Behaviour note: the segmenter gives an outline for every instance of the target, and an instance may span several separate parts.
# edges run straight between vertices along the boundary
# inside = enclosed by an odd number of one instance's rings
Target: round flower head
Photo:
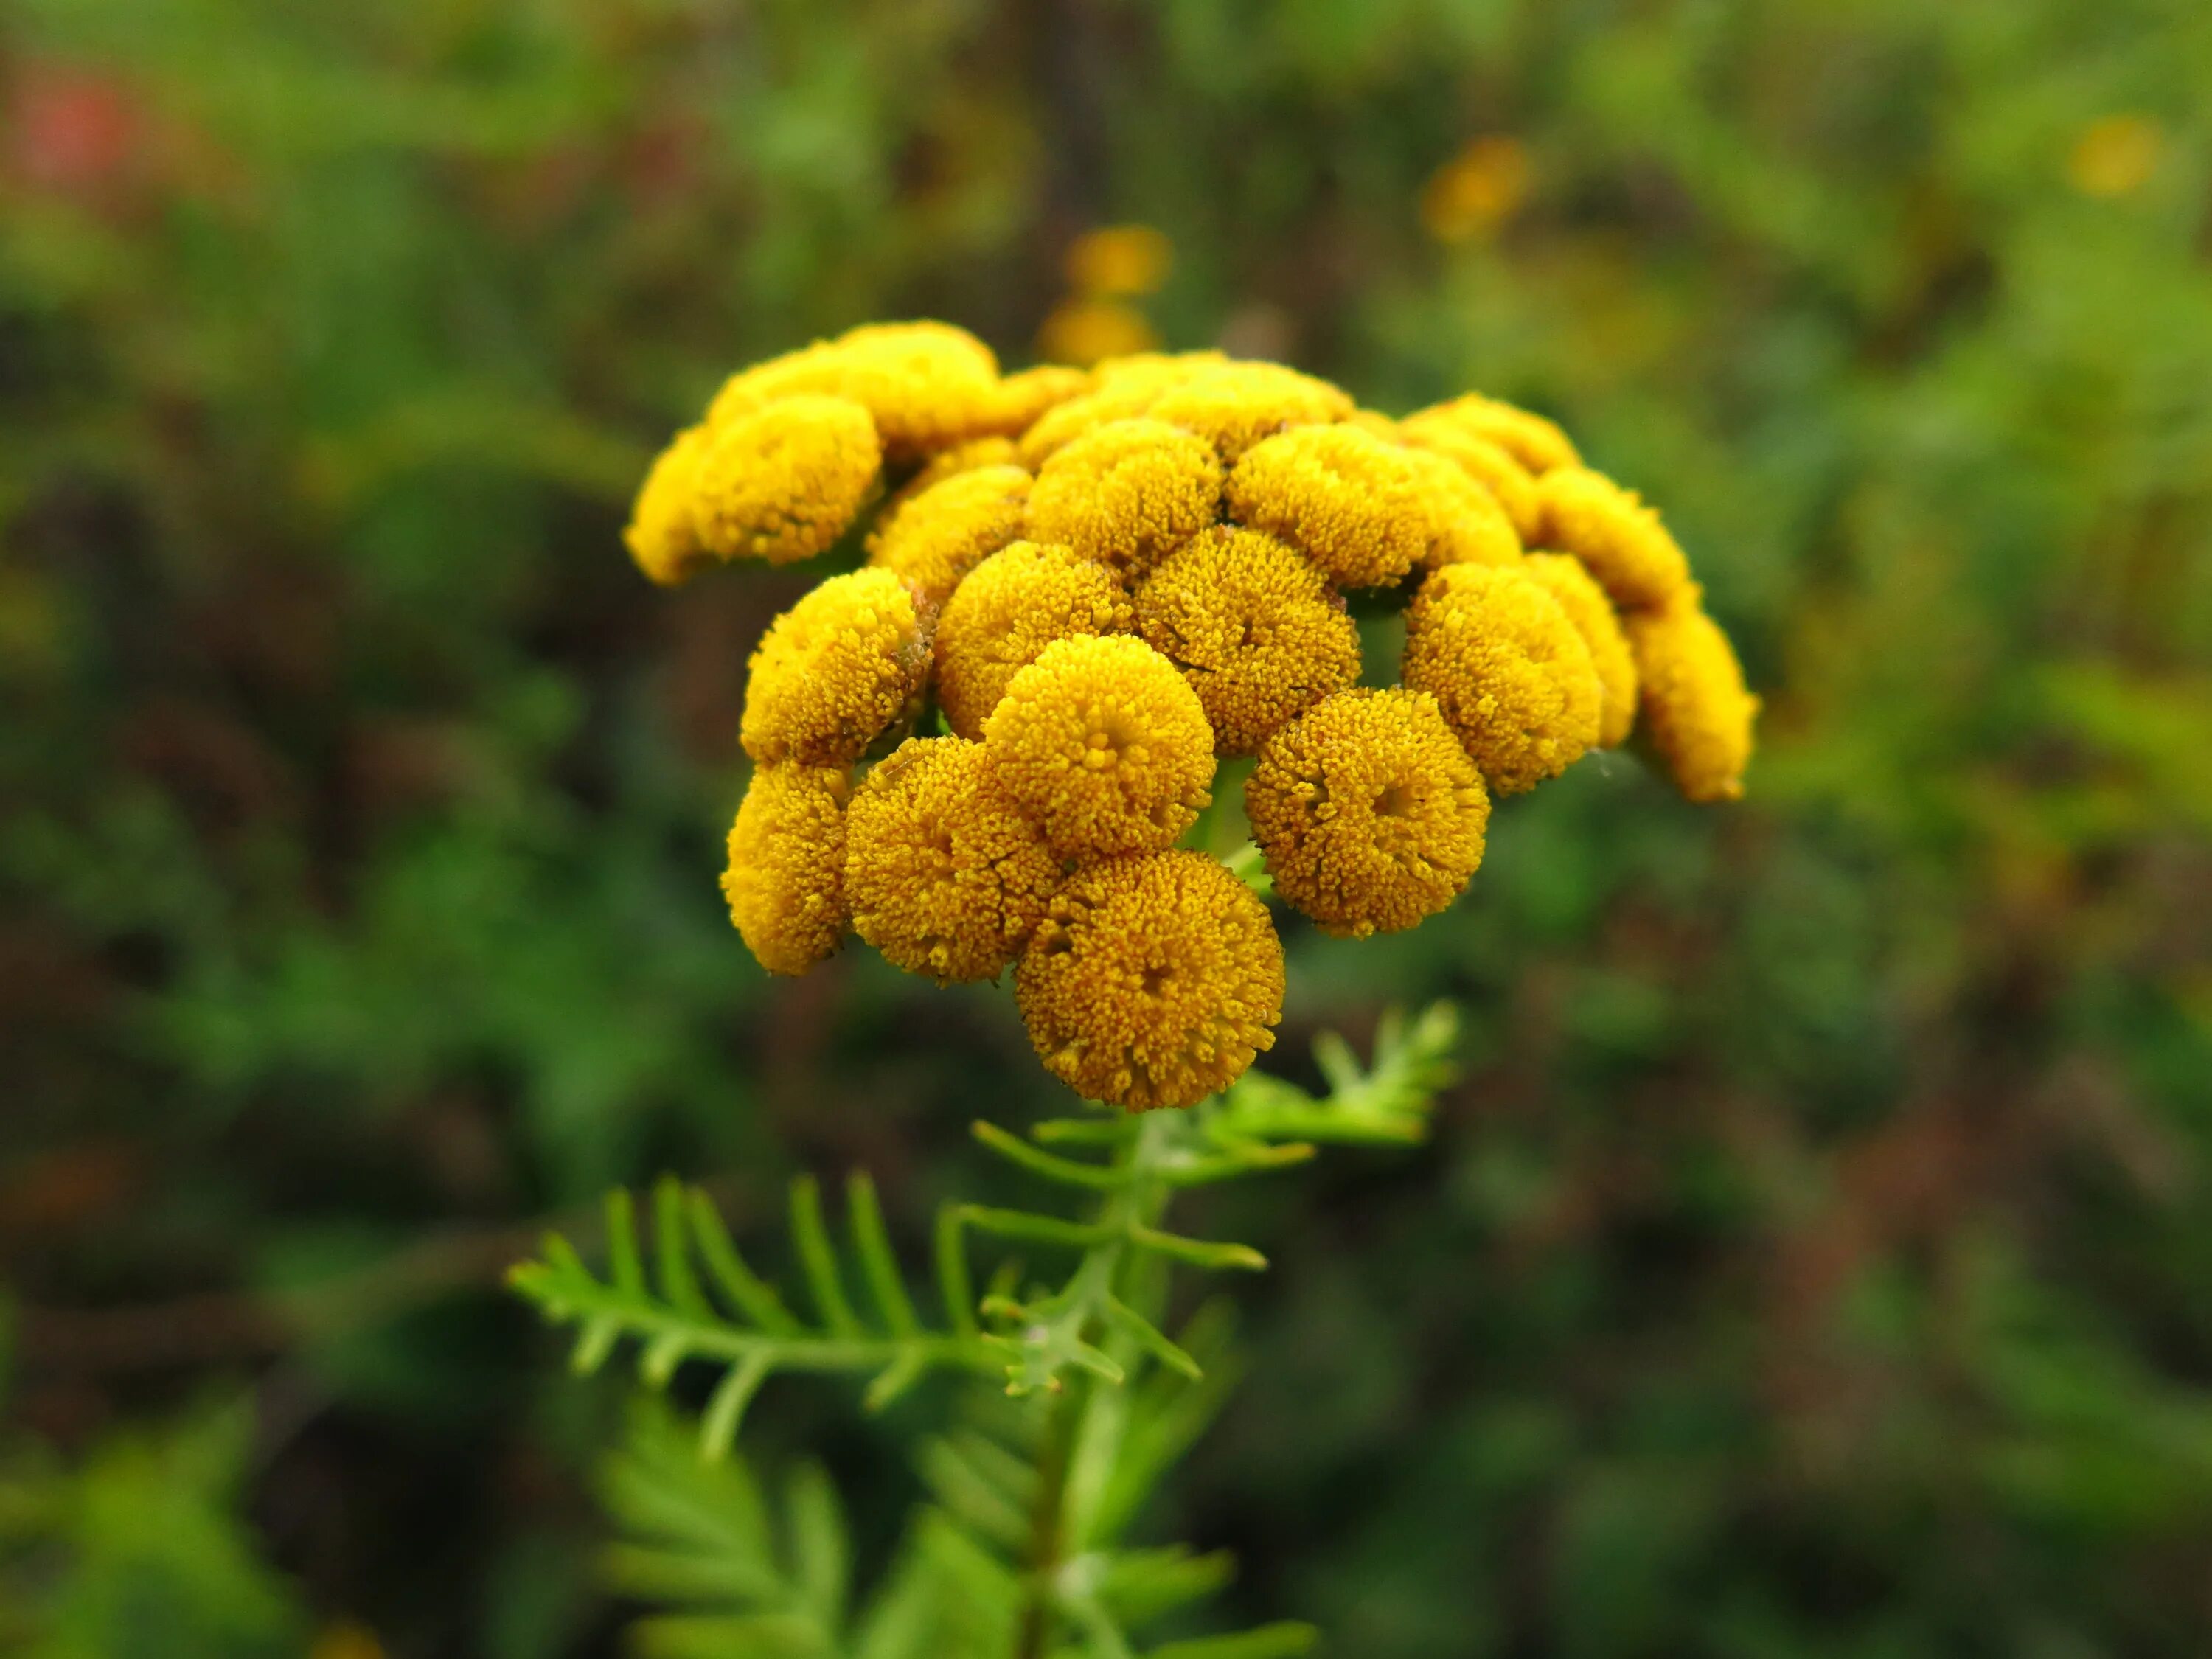
[[[1523,546],[1508,514],[1494,496],[1454,463],[1432,452],[1409,447],[1403,453],[1407,461],[1419,471],[1437,507],[1443,529],[1430,544],[1423,562],[1430,569],[1456,563],[1510,565],[1520,560]]]
[[[1580,457],[1572,442],[1557,424],[1540,416],[1502,401],[1471,393],[1408,416],[1406,424],[1445,420],[1474,436],[1488,440],[1505,450],[1532,475],[1540,476],[1557,467],[1580,465]]]
[[[1091,371],[1091,388],[1046,410],[1019,440],[1021,459],[1036,469],[1062,447],[1096,428],[1114,422],[1142,416],[1163,393],[1228,362],[1220,353],[1206,351],[1177,355],[1144,353],[1101,362]]]
[[[1212,799],[1207,792],[1214,770],[1214,738],[1196,696],[1171,664],[1139,640],[1117,635],[1079,637],[1055,641],[1013,676],[999,705],[983,723],[984,742],[1008,789],[1039,822],[1054,850],[1078,858],[1164,848],[1180,836]]]
[[[781,564],[814,556],[836,541],[869,499],[877,482],[879,458],[874,428],[863,407],[841,398],[807,396],[791,398],[712,428],[699,452],[693,477],[693,523],[699,543],[708,551],[724,559],[750,557]]]
[[[952,729],[963,737],[977,738],[1014,676],[1058,639],[1127,632],[1134,623],[1128,599],[1114,571],[1057,544],[1017,542],[987,559],[965,579],[945,605],[934,637],[936,696]]]
[[[1210,440],[1227,461],[1234,463],[1246,449],[1265,438],[1292,427],[1340,422],[1354,412],[1352,398],[1330,383],[1273,363],[1251,362],[1224,363],[1163,393],[1148,410],[1151,417],[1187,428]]]
[[[993,417],[993,430],[1011,439],[1030,428],[1044,413],[1091,390],[1094,380],[1089,371],[1063,364],[1045,364],[1005,377],[1000,383]]]
[[[1408,609],[1403,679],[1407,687],[1431,693],[1446,720],[1495,793],[1517,793],[1563,770],[1596,742],[1602,693],[1589,648],[1559,601],[1541,585],[1511,568],[1458,563],[1437,571],[1424,582]]]
[[[891,495],[878,516],[878,534],[910,500],[945,479],[987,466],[1017,464],[1013,440],[1001,435],[988,435],[962,442],[934,453]]]
[[[725,385],[708,409],[709,424],[719,425],[801,394],[833,395],[860,404],[872,417],[886,453],[897,458],[917,456],[990,431],[1000,394],[996,361],[987,346],[965,331],[939,322],[867,325],[740,372]]]
[[[1291,548],[1261,532],[1223,526],[1206,532],[1164,561],[1139,588],[1135,599],[1136,629],[1146,641],[1184,672],[1212,727],[1216,752],[1222,756],[1249,755],[1285,723],[1331,693],[1356,681],[1360,670],[1359,635],[1342,601],[1316,568]]]
[[[1605,593],[1578,561],[1565,554],[1540,553],[1529,556],[1517,568],[1547,589],[1559,603],[1589,647],[1600,682],[1601,695],[1598,747],[1614,748],[1626,738],[1634,723],[1639,684],[1635,662],[1620,620]]]
[[[1303,553],[1340,587],[1377,586],[1395,583],[1416,563],[1451,562],[1502,553],[1510,540],[1511,556],[1518,556],[1518,541],[1499,538],[1486,504],[1470,501],[1468,482],[1440,471],[1433,457],[1389,441],[1355,424],[1298,427],[1262,441],[1245,452],[1229,477],[1225,494],[1228,509],[1238,521],[1275,536]]]
[[[1446,908],[1462,890],[1482,859],[1490,803],[1480,775],[1428,695],[1394,687],[1384,690],[1352,690],[1331,696],[1268,740],[1244,789],[1245,808],[1278,895],[1334,934],[1355,936],[1402,930]]]
[[[854,931],[899,968],[947,982],[994,978],[1031,934],[1062,874],[1061,863],[1000,785],[981,744],[955,738],[910,738],[870,771],[848,808],[844,884]]]
[[[1083,434],[1054,453],[1042,465],[1029,501],[1028,532],[1032,540],[1062,543],[1128,575],[1140,573],[1218,519],[1223,469],[1210,444],[1190,434],[1149,419],[1110,422]]]
[[[909,500],[869,538],[870,564],[896,572],[931,604],[942,604],[974,567],[1020,536],[1032,480],[1024,469],[1001,464],[956,473]]]
[[[637,496],[623,539],[641,570],[655,583],[672,586],[686,579],[710,556],[698,541],[695,514],[698,461],[708,442],[707,428],[698,425],[681,431],[655,459]]]
[[[842,890],[847,832],[845,812],[849,781],[843,768],[792,764],[757,768],[728,836],[728,864],[720,881],[733,921],[753,956],[772,974],[801,975],[835,950],[845,928],[846,913]]]
[[[1192,1105],[1232,1084],[1272,1042],[1285,988],[1283,951],[1264,906],[1236,877],[1201,853],[1177,850],[1108,860],[1080,871],[1056,894],[1016,969],[1017,1000],[1036,1049],[1047,1068],[1084,1097],[1138,1110]]]
[[[1433,414],[1407,418],[1399,428],[1405,443],[1445,457],[1492,495],[1506,514],[1523,544],[1535,544],[1543,528],[1543,507],[1535,478],[1512,453],[1491,439],[1481,437],[1446,416]]]
[[[914,599],[896,574],[873,567],[827,579],[773,623],[751,658],[740,738],[748,754],[760,762],[849,763],[860,756],[871,741],[903,712],[921,684],[930,655]]]
[[[1623,611],[1662,606],[1691,584],[1687,559],[1656,512],[1643,504],[1639,496],[1601,474],[1581,467],[1566,467],[1546,474],[1538,483],[1546,512],[1545,545],[1571,552],[1583,562],[1614,603]]]
[[[1741,665],[1727,637],[1702,611],[1698,591],[1692,586],[1657,611],[1629,614],[1626,624],[1640,678],[1643,715],[1653,745],[1665,759],[1681,792],[1690,800],[1701,803],[1741,797],[1742,774],[1753,748],[1753,727],[1760,701],[1745,688]]]

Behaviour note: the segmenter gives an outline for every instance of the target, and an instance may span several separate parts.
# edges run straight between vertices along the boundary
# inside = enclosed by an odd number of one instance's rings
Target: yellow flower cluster
[[[1136,1109],[1190,1104],[1231,1083],[1272,1041],[1284,994],[1283,951],[1266,905],[1226,865],[1182,843],[1213,810],[1218,761],[1252,756],[1242,802],[1274,895],[1328,932],[1355,937],[1407,928],[1449,906],[1480,865],[1493,797],[1524,791],[1637,729],[1692,800],[1738,795],[1758,706],[1672,535],[1638,496],[1588,467],[1557,425],[1510,404],[1469,395],[1396,420],[1360,409],[1329,383],[1273,364],[1153,353],[1004,376],[982,343],[941,324],[866,327],[737,374],[654,465],[639,495],[628,542],[648,576],[674,582],[716,558],[802,558],[853,536],[866,563],[823,581],[768,629],[752,660],[741,736],[757,770],[732,830],[725,892],[744,940],[771,972],[805,973],[854,933],[899,967],[945,982],[1013,975],[1017,1002],[1043,1065],[1082,1095]],[[1400,682],[1364,663],[1355,611],[1404,614]]]

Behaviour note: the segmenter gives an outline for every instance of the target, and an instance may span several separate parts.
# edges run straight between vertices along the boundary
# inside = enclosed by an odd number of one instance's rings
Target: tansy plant
[[[653,1197],[649,1272],[627,1195],[612,1201],[604,1278],[558,1238],[514,1282],[551,1317],[576,1326],[580,1370],[634,1341],[646,1380],[665,1384],[687,1361],[716,1371],[697,1432],[702,1463],[651,1415],[610,1477],[618,1583],[672,1608],[641,1626],[649,1650],[673,1654],[1249,1659],[1303,1651],[1313,1632],[1294,1625],[1139,1648],[1143,1630],[1219,1585],[1221,1559],[1126,1541],[1150,1491],[1215,1408],[1235,1370],[1212,1313],[1170,1334],[1170,1268],[1256,1269],[1255,1250],[1172,1231],[1165,1212],[1177,1190],[1301,1162],[1322,1141],[1416,1142],[1449,1062],[1449,1011],[1382,1027],[1369,1070],[1326,1038],[1323,1097],[1248,1070],[1281,1020],[1285,964],[1269,900],[1352,938],[1407,929],[1451,906],[1480,865],[1492,797],[1524,793],[1596,749],[1640,738],[1692,800],[1737,796],[1758,707],[1674,537],[1637,495],[1591,469],[1549,420],[1474,394],[1394,421],[1309,374],[1204,351],[1001,375],[988,349],[957,328],[924,323],[869,326],[737,374],[653,465],[626,537],[644,574],[672,585],[721,561],[808,559],[866,526],[866,567],[826,579],[769,627],[752,659],[740,735],[755,771],[730,833],[724,891],[743,939],[771,973],[804,975],[855,934],[900,968],[946,983],[1012,976],[1016,1001],[1042,1065],[1101,1113],[1041,1123],[1025,1138],[979,1121],[981,1144],[1077,1198],[1073,1213],[951,1205],[937,1227],[933,1317],[916,1308],[865,1177],[847,1188],[848,1249],[835,1246],[813,1185],[795,1189],[791,1231],[807,1296],[795,1307],[747,1267],[702,1194],[665,1183]],[[774,1505],[729,1453],[747,1403],[778,1370],[854,1376],[878,1410],[936,1372],[966,1380],[916,1464],[933,1497],[873,1594],[855,1599],[835,1499],[819,1474],[801,1471]],[[1364,661],[1358,615],[1402,612],[1405,643],[1395,684]],[[976,1238],[1000,1251],[980,1296],[969,1259]]]

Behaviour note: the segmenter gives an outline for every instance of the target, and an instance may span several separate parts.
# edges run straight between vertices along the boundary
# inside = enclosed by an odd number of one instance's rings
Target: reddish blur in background
[[[12,0],[0,38],[0,1645],[42,1658],[550,1659],[611,1652],[620,1613],[593,1589],[591,1472],[623,1386],[571,1383],[498,1272],[605,1187],[678,1169],[761,1225],[793,1168],[872,1169],[906,1243],[970,1168],[964,1123],[1054,1104],[1002,993],[933,990],[857,953],[803,982],[770,984],[726,925],[715,891],[750,642],[819,570],[726,574],[671,595],[637,578],[616,537],[646,457],[734,366],[868,318],[945,316],[1022,362],[1211,343],[1322,371],[1391,411],[1478,386],[1560,416],[1595,462],[1664,504],[1769,706],[1747,802],[1694,811],[1629,761],[1593,761],[1498,817],[1490,862],[1449,920],[1362,945],[1294,931],[1284,1068],[1324,1026],[1364,1037],[1389,1001],[1462,998],[1469,1063],[1424,1155],[1344,1161],[1241,1199],[1279,1267],[1248,1297],[1254,1373],[1184,1482],[1184,1533],[1240,1552],[1243,1610],[1322,1623],[1340,1655],[2096,1659],[2212,1650],[2212,10],[2185,0]],[[903,1479],[840,1401],[772,1389],[748,1431],[761,1449],[824,1449],[862,1512],[896,1516]]]

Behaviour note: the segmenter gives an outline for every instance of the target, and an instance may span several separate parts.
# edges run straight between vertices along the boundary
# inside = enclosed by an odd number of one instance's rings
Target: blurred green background
[[[590,1473],[623,1389],[573,1383],[498,1272],[607,1186],[672,1168],[713,1185],[745,1237],[767,1233],[792,1170],[872,1169],[909,1249],[945,1193],[983,1188],[963,1125],[1057,1107],[1002,991],[934,991],[856,951],[806,981],[769,983],[730,930],[715,892],[749,644],[813,572],[747,572],[652,591],[616,538],[646,457],[732,367],[865,319],[939,314],[977,330],[1010,364],[1152,336],[1294,361],[1394,412],[1474,386],[1558,415],[1595,462],[1663,503],[1769,705],[1747,802],[1697,811],[1627,759],[1596,759],[1498,814],[1488,865],[1449,919],[1366,945],[1293,928],[1285,1070],[1323,1027],[1364,1038],[1391,1000],[1464,999],[1468,1069],[1423,1154],[1338,1158],[1229,1200],[1277,1269],[1244,1295],[1254,1372],[1182,1485],[1183,1534],[1242,1553],[1238,1613],[1318,1620],[1340,1656],[2013,1656],[2051,1659],[2212,1651],[2212,9],[2187,0],[11,0],[0,38],[0,1650],[43,1656],[575,1656],[613,1652],[622,1614],[592,1589]],[[912,1493],[848,1399],[778,1383],[747,1431],[762,1456],[821,1449],[879,1535]],[[1173,252],[1156,291],[1103,300],[1070,285],[1074,239],[1115,223],[1153,227]]]

